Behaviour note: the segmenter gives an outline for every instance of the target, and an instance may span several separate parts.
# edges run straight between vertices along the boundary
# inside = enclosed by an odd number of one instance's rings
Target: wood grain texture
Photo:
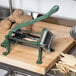
[[[5,48],[0,47],[0,62],[1,62],[15,66],[21,68],[29,70],[35,72],[42,74],[45,74],[56,62],[57,61],[60,54],[60,53],[69,51],[70,47],[71,49],[74,44],[74,41],[70,36],[69,32],[71,28],[69,27],[62,26],[54,24],[51,24],[43,22],[37,22],[39,23],[35,23],[32,28],[32,30],[36,32],[40,32],[42,28],[46,28],[53,32],[55,35],[55,39],[54,39],[52,47],[55,49],[55,52],[47,53],[48,52],[43,52],[42,61],[44,62],[41,64],[36,64],[36,62],[38,54],[38,49],[30,47],[19,45],[10,45],[12,46],[11,49],[11,53],[7,56],[3,56],[2,54],[5,50]],[[2,29],[0,29],[0,43],[4,40],[4,36],[9,32]]]

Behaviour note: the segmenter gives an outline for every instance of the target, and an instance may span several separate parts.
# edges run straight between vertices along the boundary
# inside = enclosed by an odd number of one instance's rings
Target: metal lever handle
[[[23,27],[28,26],[31,24],[35,23],[47,18],[51,15],[59,10],[59,6],[57,5],[56,5],[53,7],[52,8],[49,12],[44,15],[33,20],[28,21],[20,24],[16,26],[10,31],[8,35],[11,36],[12,33]]]

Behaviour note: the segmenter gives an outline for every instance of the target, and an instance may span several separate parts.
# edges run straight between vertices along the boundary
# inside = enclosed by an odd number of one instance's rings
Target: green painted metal
[[[57,5],[55,5],[49,12],[42,16],[37,18],[37,19],[32,20],[22,23],[18,25],[13,28],[11,28],[13,29],[9,31],[11,32],[7,33],[9,34],[5,36],[5,39],[1,44],[2,47],[6,48],[6,52],[3,53],[3,55],[8,55],[10,51],[10,46],[11,40],[10,42],[9,37],[11,37],[13,32],[15,32],[23,27],[28,26],[31,24],[33,24],[37,22],[47,18],[51,15],[59,10],[59,6]],[[39,40],[38,42],[29,42],[31,43],[38,46],[39,50],[39,53],[37,63],[40,64],[42,63],[42,59],[41,61],[42,57],[42,47],[40,46],[40,42],[42,35]],[[41,35],[44,33],[42,31],[42,34]],[[46,29],[42,30],[45,31],[45,30]],[[21,36],[20,39],[22,39]],[[26,36],[26,35],[25,34],[25,36]],[[14,42],[13,41],[13,43],[14,43]]]
[[[11,36],[13,32],[15,32],[19,29],[23,27],[28,26],[31,24],[38,22],[47,18],[51,15],[59,10],[59,6],[57,5],[53,7],[49,12],[42,16],[37,18],[38,19],[31,20],[20,24],[16,26],[10,31],[8,35]]]
[[[39,46],[39,52],[37,62],[35,63],[40,64],[42,63],[42,50],[44,49]]]

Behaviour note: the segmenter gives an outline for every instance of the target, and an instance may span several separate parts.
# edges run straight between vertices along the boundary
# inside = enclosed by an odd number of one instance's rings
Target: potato
[[[13,14],[10,15],[9,18],[10,21],[15,22],[15,18],[24,14],[22,10],[20,9],[18,9],[14,11]]]
[[[7,19],[5,19],[0,22],[0,26],[4,29],[10,29],[12,23]]]
[[[27,21],[32,20],[32,17],[28,15],[21,15],[23,16],[19,16],[15,18],[15,22],[19,24]]]
[[[18,9],[16,10],[8,17],[10,21],[15,22],[15,18],[24,14],[23,11],[24,10]]]
[[[14,11],[12,15],[14,16],[12,17],[16,17],[24,14],[23,10],[19,9],[18,9]]]
[[[12,22],[15,22],[15,20],[12,14],[7,18]]]
[[[32,17],[28,15],[21,15],[23,16],[19,16],[15,18],[15,22],[19,24],[25,22],[30,21],[28,20],[32,20]],[[28,26],[27,26],[24,28],[30,31],[32,30],[32,25]]]

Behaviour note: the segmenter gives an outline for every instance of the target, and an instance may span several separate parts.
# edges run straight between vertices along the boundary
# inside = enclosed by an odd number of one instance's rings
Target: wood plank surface
[[[32,28],[32,30],[36,32],[39,32],[43,29],[41,28],[46,28],[53,32],[55,36],[55,38],[53,42],[52,48],[56,49],[55,50],[55,51],[50,53],[44,52],[43,53],[42,59],[43,63],[41,64],[36,64],[36,62],[38,55],[38,49],[30,47],[20,45],[16,45],[15,43],[15,45],[11,45],[11,51],[9,55],[7,56],[3,56],[2,53],[7,49],[0,47],[0,62],[1,62],[15,66],[21,68],[29,70],[35,72],[42,74],[45,74],[56,62],[57,61],[60,54],[60,53],[69,51],[69,49],[71,49],[74,44],[74,40],[71,38],[69,33],[71,28],[70,27],[62,26],[54,24],[47,23],[43,22],[37,22],[39,23],[35,23]],[[4,30],[0,28],[0,43],[4,40],[4,36],[8,33],[8,30]]]

